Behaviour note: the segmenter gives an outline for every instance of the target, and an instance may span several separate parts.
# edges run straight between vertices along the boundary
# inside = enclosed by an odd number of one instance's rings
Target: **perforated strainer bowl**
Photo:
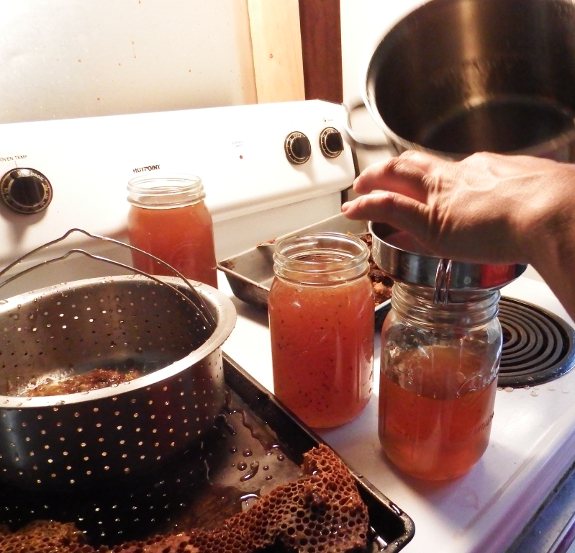
[[[194,282],[192,294],[178,277],[162,277],[160,282],[137,274],[70,282],[19,295],[0,302],[0,479],[28,489],[59,489],[89,487],[147,471],[186,448],[211,428],[224,403],[225,388],[220,347],[232,331],[237,315],[229,298],[210,286]],[[95,368],[136,369],[143,376],[116,386],[88,392],[46,397],[14,397],[16,391],[30,381],[72,370],[79,375]],[[215,326],[208,324],[197,303],[198,295],[215,320]],[[193,295],[196,302],[185,299]]]

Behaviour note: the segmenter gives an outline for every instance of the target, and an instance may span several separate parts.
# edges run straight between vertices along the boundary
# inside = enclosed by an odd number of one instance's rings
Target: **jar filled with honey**
[[[392,463],[408,475],[427,480],[444,480],[456,478],[468,472],[480,459],[488,445],[493,415],[502,345],[502,330],[497,316],[500,294],[498,290],[467,291],[450,294],[449,301],[439,302],[433,289],[396,282],[393,287],[390,311],[382,328],[379,404],[379,437],[385,453]]]
[[[213,224],[210,212],[204,202],[205,193],[201,178],[191,175],[167,174],[160,176],[144,176],[131,179],[128,184],[128,200],[131,204],[128,216],[128,233],[130,244],[162,260],[181,273],[187,278],[217,287],[217,270],[215,253]],[[132,260],[135,268],[154,275],[174,276],[173,271],[149,257],[138,252],[132,251]]]
[[[274,279],[271,286],[268,302],[272,352],[274,394],[307,425],[317,428],[335,427],[350,421],[360,414],[370,399],[373,383],[374,329],[375,304],[372,286],[369,276],[369,250],[365,243],[355,236],[328,232],[284,238],[276,243],[274,254]]]

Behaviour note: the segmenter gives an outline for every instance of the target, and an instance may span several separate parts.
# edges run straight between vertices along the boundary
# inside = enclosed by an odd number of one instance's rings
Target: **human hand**
[[[488,153],[474,154],[461,161],[448,161],[422,152],[408,151],[386,162],[368,167],[354,182],[354,191],[363,195],[341,207],[346,217],[385,222],[398,229],[406,231],[435,255],[470,262],[501,263],[524,263],[541,264],[541,248],[554,247],[569,237],[570,243],[575,241],[575,167],[551,160],[526,156],[511,156]]]

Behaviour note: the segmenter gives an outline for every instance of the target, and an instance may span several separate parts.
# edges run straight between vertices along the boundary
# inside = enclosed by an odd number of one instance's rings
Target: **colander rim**
[[[127,382],[112,386],[86,392],[36,397],[8,396],[0,394],[0,409],[23,409],[43,407],[58,407],[82,403],[117,396],[151,386],[181,373],[221,347],[235,327],[237,312],[231,299],[221,291],[204,283],[194,282],[192,285],[215,315],[217,323],[215,330],[204,343],[184,357],[164,367]],[[0,301],[0,313],[27,302],[32,302],[37,298],[60,293],[84,286],[99,285],[111,282],[126,281],[140,281],[155,282],[142,275],[124,275],[93,278],[70,281],[26,292]],[[180,288],[184,287],[183,281],[177,277],[156,277],[170,285]]]

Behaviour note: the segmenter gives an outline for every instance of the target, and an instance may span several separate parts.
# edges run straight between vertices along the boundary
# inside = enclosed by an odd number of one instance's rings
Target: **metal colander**
[[[235,308],[227,296],[205,284],[184,282],[178,277],[155,277],[132,274],[70,282],[19,295],[0,302],[0,479],[28,489],[71,489],[94,486],[104,480],[122,479],[148,471],[187,447],[211,428],[225,401],[225,387],[220,347],[230,334],[235,323]],[[45,397],[19,397],[14,395],[31,380],[58,376],[72,371],[78,375],[95,368],[112,368],[121,371],[136,369],[143,376],[114,386],[87,392]]]

